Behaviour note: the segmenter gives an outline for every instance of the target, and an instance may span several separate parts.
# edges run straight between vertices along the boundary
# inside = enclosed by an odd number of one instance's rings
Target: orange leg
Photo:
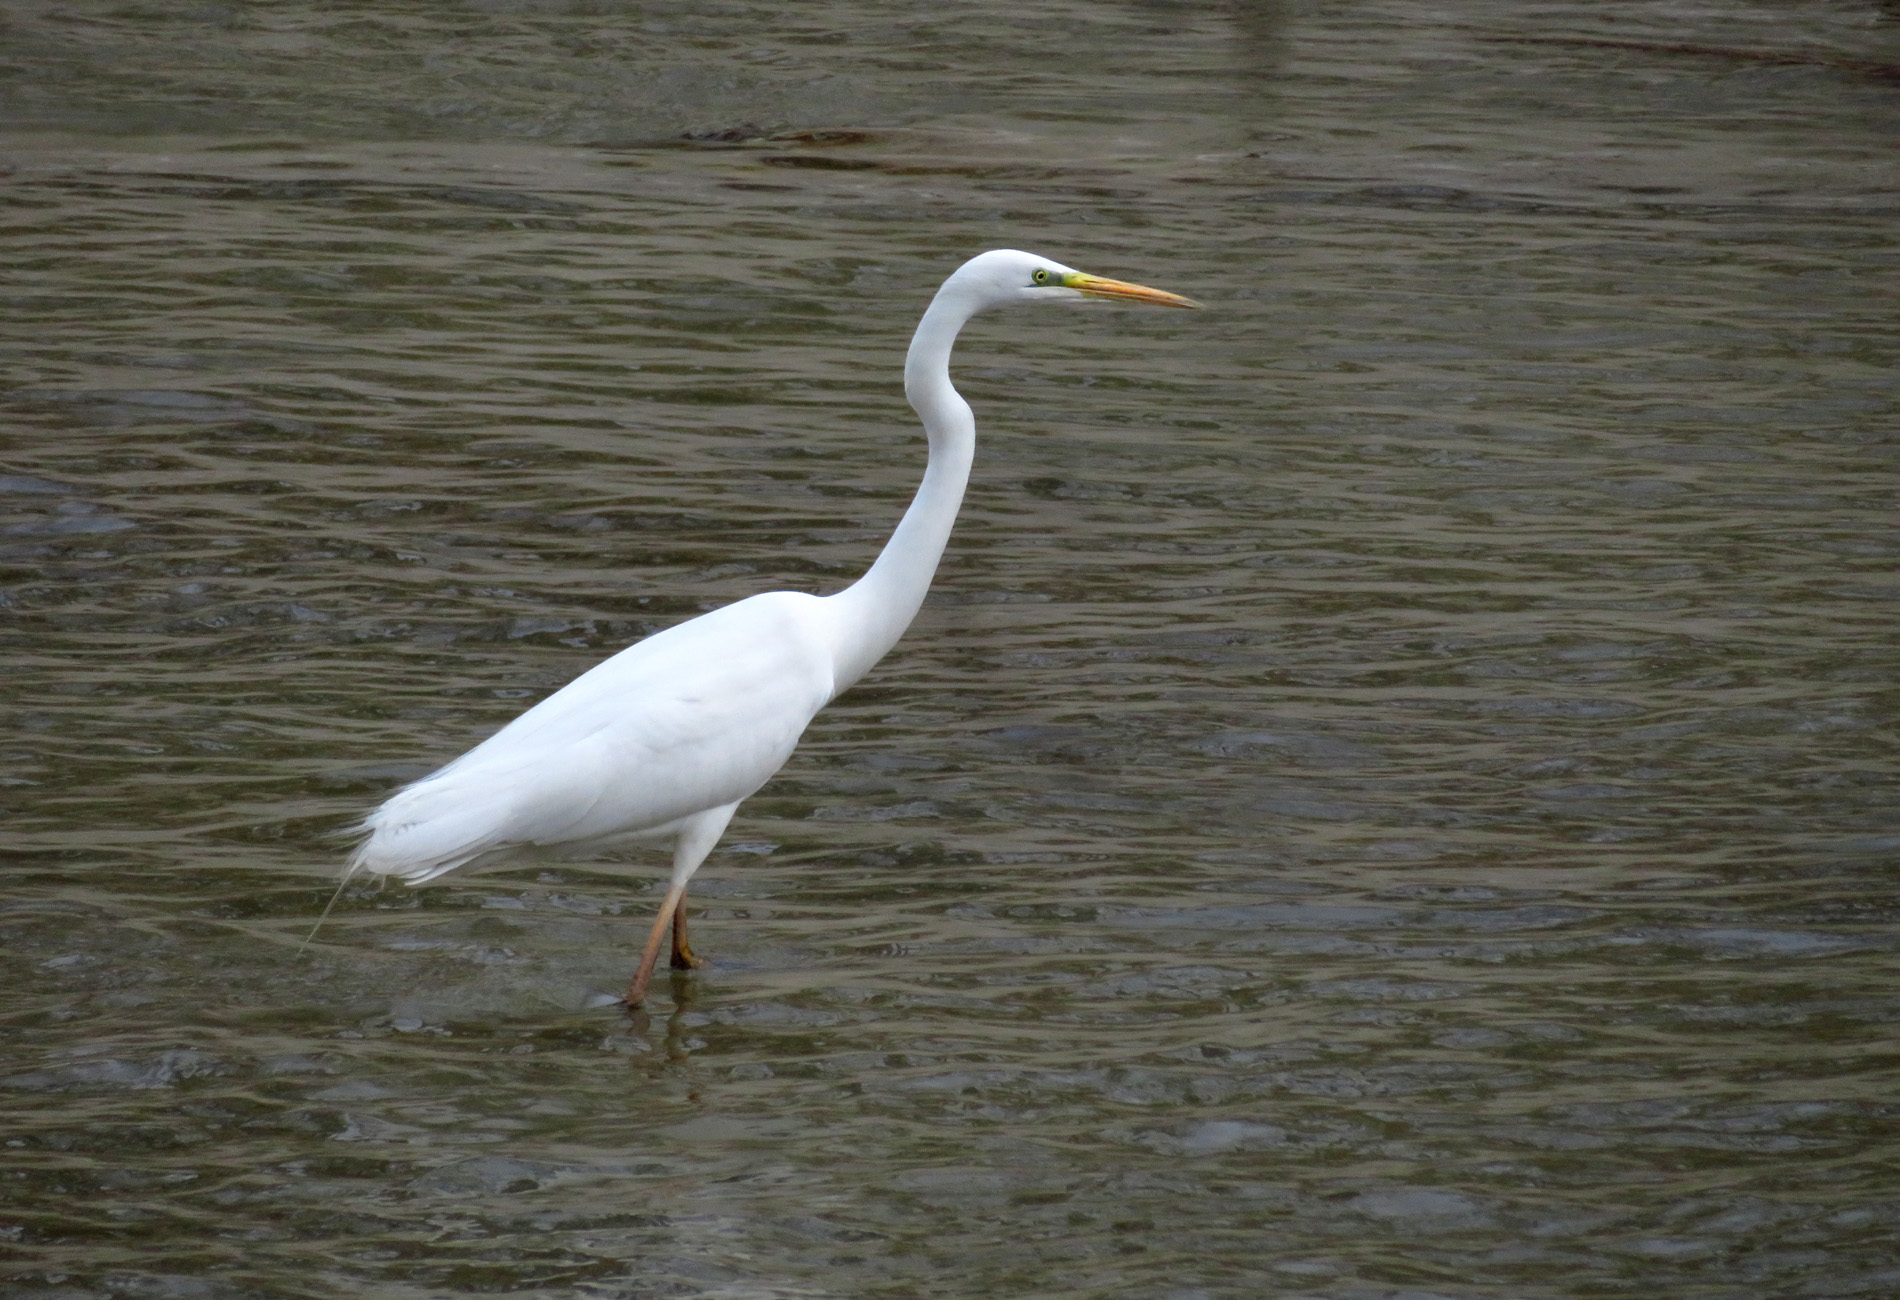
[[[683,897],[674,912],[672,924],[672,949],[670,961],[671,968],[677,970],[702,969],[709,963],[692,952],[688,941],[686,908]]]
[[[670,887],[644,947],[640,962],[629,986],[625,1000],[629,1008],[638,1008],[643,1002],[657,960],[660,947],[672,928],[674,917],[684,895],[686,886],[682,883]]]
[[[686,924],[683,905],[687,884],[725,829],[738,805],[734,803],[705,810],[682,822],[673,857],[673,879],[648,938],[625,1000],[630,1009],[639,1007],[644,1000],[662,943],[670,931],[673,937],[671,965],[675,968],[693,968],[702,964],[691,952],[686,940]]]

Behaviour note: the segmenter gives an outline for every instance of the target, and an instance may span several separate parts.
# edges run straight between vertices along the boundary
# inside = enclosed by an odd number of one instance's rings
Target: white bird
[[[849,587],[825,597],[785,591],[756,595],[654,634],[596,666],[454,761],[394,794],[360,824],[366,836],[349,861],[345,880],[360,869],[416,885],[509,847],[626,839],[673,841],[672,879],[625,997],[629,1007],[640,1006],[669,927],[674,968],[704,965],[689,949],[683,901],[687,886],[743,801],[780,770],[813,716],[878,662],[908,627],[925,597],[959,509],[974,455],[975,423],[971,409],[952,386],[947,362],[959,330],[976,312],[1006,304],[1103,298],[1180,307],[1201,305],[1179,295],[1091,275],[1025,252],[995,249],[970,259],[944,282],[920,321],[907,354],[904,388],[929,437],[928,465],[911,505],[868,573]]]

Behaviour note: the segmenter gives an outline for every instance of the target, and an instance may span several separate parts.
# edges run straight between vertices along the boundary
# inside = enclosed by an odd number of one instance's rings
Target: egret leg
[[[682,955],[688,965],[700,964],[685,943],[685,928],[682,903],[689,881],[723,833],[738,805],[734,803],[698,813],[682,826],[675,844],[672,882],[648,938],[625,998],[628,1008],[638,1008],[643,1002],[662,944],[670,932],[674,937],[674,966],[679,967]]]
[[[630,1009],[639,1007],[642,1003],[656,963],[660,947],[669,932],[674,914],[685,892],[685,884],[677,883],[670,887],[646,943],[639,963],[630,983],[625,1000]]]
[[[688,942],[687,927],[687,914],[683,895],[681,900],[674,912],[672,923],[672,948],[670,966],[676,970],[702,969],[709,963],[694,954]]]

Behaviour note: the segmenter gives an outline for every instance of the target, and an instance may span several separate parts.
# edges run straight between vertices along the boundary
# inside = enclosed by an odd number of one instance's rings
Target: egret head
[[[1156,289],[1081,272],[1050,259],[1017,250],[993,250],[974,257],[955,272],[945,286],[969,292],[983,307],[1017,301],[1076,301],[1099,298],[1185,308],[1199,308],[1201,304],[1189,298]]]

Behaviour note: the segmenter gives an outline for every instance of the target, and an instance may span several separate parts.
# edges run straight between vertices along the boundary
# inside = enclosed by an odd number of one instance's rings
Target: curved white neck
[[[925,597],[957,516],[974,456],[975,426],[971,409],[951,385],[948,364],[955,337],[980,304],[947,285],[934,298],[912,337],[905,368],[905,394],[925,425],[930,454],[923,480],[902,520],[868,572],[858,582],[828,598],[838,614],[834,664],[835,694],[849,687],[886,654],[910,624]]]

